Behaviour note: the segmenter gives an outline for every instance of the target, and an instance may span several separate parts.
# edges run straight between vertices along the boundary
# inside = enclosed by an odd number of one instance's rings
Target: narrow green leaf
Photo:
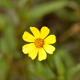
[[[36,20],[39,19],[45,15],[49,13],[63,8],[67,5],[67,1],[53,1],[51,2],[50,2],[38,5],[34,7],[29,11],[28,15],[28,19],[32,20]]]
[[[0,15],[0,28],[3,28],[4,27],[6,22],[5,17],[7,17],[1,14]]]
[[[79,71],[80,71],[80,64],[77,65],[66,72],[66,80],[70,80],[71,77]]]
[[[57,71],[57,72],[59,75],[59,79],[62,79],[64,77],[65,69],[62,61],[59,55],[57,54],[55,54],[54,57],[54,61]]]
[[[53,67],[51,66],[49,61],[47,60],[45,60],[44,64],[43,62],[44,68],[44,75],[51,80],[55,79],[54,80],[56,79],[56,75],[54,71],[53,72]],[[49,62],[49,63],[48,64],[48,62]],[[47,77],[47,75],[48,75],[48,76]]]
[[[15,27],[11,26],[13,25],[8,24],[6,30],[4,34],[5,34],[5,37],[8,43],[9,48],[13,51],[17,49],[16,47],[17,47],[16,39],[15,34]]]
[[[5,54],[9,51],[8,46],[7,46],[5,38],[4,37],[0,39],[0,51]]]
[[[20,8],[24,6],[26,5],[24,4],[26,4],[28,0],[19,0],[18,4],[16,5]]]
[[[10,19],[14,25],[18,25],[19,23],[19,18],[15,11],[11,9],[7,10],[7,13]]]
[[[0,0],[0,5],[6,8],[13,8],[13,5],[8,1],[4,0]]]
[[[9,65],[7,63],[4,59],[0,59],[0,80],[6,80],[7,73],[9,68]]]
[[[61,49],[60,49],[55,52],[59,55],[60,55],[60,56],[63,60],[67,68],[72,67],[70,66],[74,65],[74,61],[75,62],[71,56],[70,55],[68,51]]]

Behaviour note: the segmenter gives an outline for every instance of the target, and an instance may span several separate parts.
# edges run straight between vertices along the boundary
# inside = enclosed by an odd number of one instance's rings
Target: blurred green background
[[[0,0],[0,80],[80,80],[80,0]],[[56,50],[53,55],[48,55],[47,59],[43,61],[39,62],[37,58],[35,60],[31,60],[31,58],[27,57],[29,56],[22,53],[22,46],[27,43],[24,40],[23,42],[22,36],[24,31],[28,31],[31,33],[29,29],[31,27],[29,26],[34,26],[38,28],[39,29],[41,29],[42,26],[47,26],[51,30],[50,34],[55,34],[57,38],[57,42],[54,44],[53,44],[56,48]]]

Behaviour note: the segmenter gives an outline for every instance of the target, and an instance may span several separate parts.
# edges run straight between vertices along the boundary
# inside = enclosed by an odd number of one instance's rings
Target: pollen
[[[43,46],[44,44],[44,40],[39,38],[40,39],[36,39],[35,42],[35,46],[39,48]]]

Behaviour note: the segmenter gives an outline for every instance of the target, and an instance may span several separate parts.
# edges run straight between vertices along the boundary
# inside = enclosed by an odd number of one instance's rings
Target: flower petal
[[[50,30],[49,31],[48,27],[44,26],[41,28],[41,31],[40,38],[43,39],[49,34]]]
[[[30,27],[31,32],[34,34],[35,38],[39,38],[40,34],[39,30],[35,27]]]
[[[36,47],[34,43],[29,43],[31,44],[27,44],[22,47],[22,50],[24,54],[30,53],[28,52],[32,50]]]
[[[31,59],[34,60],[35,59],[38,53],[38,48],[35,47],[32,51],[29,52],[29,57],[33,58]]]
[[[55,35],[49,35],[46,39],[45,37],[45,41],[44,39],[45,43],[49,44],[52,44],[56,42],[56,38]]]
[[[55,47],[51,45],[47,44],[46,43],[43,47],[47,53],[52,54],[53,54],[54,50],[55,52]]]
[[[30,42],[34,42],[35,39],[33,35],[32,35],[26,31],[25,31],[22,37],[24,41]]]
[[[41,61],[46,59],[47,57],[47,55],[44,49],[43,48],[39,48],[38,60]]]

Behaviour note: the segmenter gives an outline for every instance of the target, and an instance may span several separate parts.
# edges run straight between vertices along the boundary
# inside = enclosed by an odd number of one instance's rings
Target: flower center
[[[39,38],[35,40],[35,43],[36,47],[40,48],[41,47],[44,45],[44,40]]]

